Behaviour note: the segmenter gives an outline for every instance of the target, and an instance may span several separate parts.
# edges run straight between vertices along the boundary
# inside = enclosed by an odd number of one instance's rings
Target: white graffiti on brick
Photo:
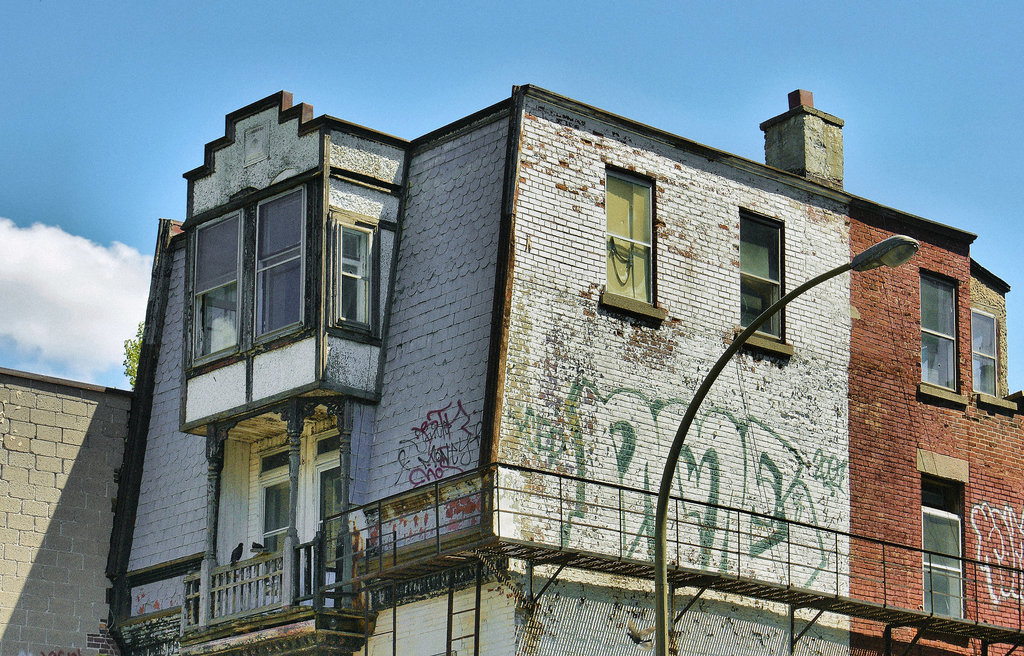
[[[1020,570],[1024,565],[1024,505],[1018,514],[1009,503],[997,508],[986,501],[973,506],[970,516],[971,525],[976,538],[976,559],[982,563],[979,567],[985,578],[991,601],[996,604],[1006,600],[1021,600],[1020,581],[1014,570]]]

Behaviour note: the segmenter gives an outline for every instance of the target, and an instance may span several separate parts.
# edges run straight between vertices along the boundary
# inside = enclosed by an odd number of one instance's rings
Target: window
[[[237,213],[221,220],[200,227],[196,232],[195,251],[195,265],[194,352],[198,358],[234,347],[238,340],[238,317],[239,217]]]
[[[289,457],[288,450],[261,457],[260,485],[262,494],[262,543],[269,552],[279,551],[282,547],[289,520],[289,503],[290,491],[288,475]]]
[[[963,611],[962,596],[961,545],[961,508],[962,488],[956,484],[936,479],[926,478],[922,480],[922,532],[924,611],[951,617],[962,617]]]
[[[261,203],[258,207],[257,233],[256,292],[256,335],[261,336],[300,322],[302,318],[303,282],[302,250],[303,232],[303,193],[300,189]]]
[[[335,323],[343,322],[369,325],[371,308],[371,259],[373,231],[369,229],[340,223],[335,225],[335,251],[338,255],[335,286],[336,291],[335,312]]]
[[[971,334],[972,339],[973,383],[974,391],[993,396],[996,396],[996,381],[997,377],[996,360],[996,321],[993,316],[978,310],[972,310]]]
[[[341,468],[339,462],[340,437],[335,434],[334,436],[319,440],[316,445],[316,472],[318,487],[319,510],[318,523],[341,512],[342,497],[341,478]]]
[[[652,275],[652,189],[650,184],[609,171],[606,182],[607,240],[607,292],[641,301],[648,304],[653,304]]]
[[[191,342],[193,358],[199,360],[252,347],[252,341],[302,324],[304,303],[305,190],[300,187],[241,209],[224,217],[199,226],[195,231],[192,247],[192,283],[194,299]]]
[[[780,299],[782,287],[781,238],[782,226],[775,222],[744,214],[740,218],[740,259],[741,279],[740,283],[741,325],[747,327],[765,310]],[[782,339],[782,313],[777,313],[761,327],[759,331]]]
[[[956,389],[955,305],[955,289],[952,283],[930,276],[921,275],[921,326],[922,332],[921,347],[922,381],[950,389]]]

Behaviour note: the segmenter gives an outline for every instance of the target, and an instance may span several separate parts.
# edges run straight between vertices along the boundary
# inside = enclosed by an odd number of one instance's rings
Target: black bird
[[[250,550],[254,553],[262,553],[266,551],[266,547],[262,544],[252,541]]]
[[[235,564],[241,558],[243,550],[243,543],[240,542],[234,549],[231,553],[230,558],[230,564]]]

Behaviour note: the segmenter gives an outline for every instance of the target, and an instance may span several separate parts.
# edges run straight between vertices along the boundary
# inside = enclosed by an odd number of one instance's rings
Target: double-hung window
[[[927,478],[922,481],[922,531],[924,611],[950,617],[963,617],[962,569],[961,560],[962,548],[961,486],[949,482]]]
[[[649,304],[653,303],[652,259],[652,188],[649,183],[617,173],[608,172],[606,179],[606,201],[607,223],[606,241],[607,251],[607,289],[609,293],[629,298]]]
[[[976,310],[972,310],[971,332],[972,341],[973,385],[974,391],[992,396],[996,396],[997,365],[996,354],[996,320],[992,315]]]
[[[956,389],[956,347],[955,342],[956,327],[955,313],[956,301],[955,286],[951,283],[932,276],[921,275],[921,350],[922,378],[924,382],[950,389]]]
[[[238,287],[240,214],[236,213],[215,222],[199,227],[196,233],[194,279],[195,300],[194,309],[194,352],[197,357],[203,357],[235,347],[238,342]]]
[[[304,194],[302,188],[259,204],[257,221],[256,276],[256,337],[274,332],[302,321],[303,287],[303,242]]]
[[[374,230],[371,226],[336,219],[334,225],[334,251],[336,255],[335,280],[335,323],[366,325],[370,324],[372,305],[372,256]]]
[[[782,228],[780,223],[746,214],[740,214],[740,305],[741,325],[746,327],[764,311],[781,297],[782,287],[782,262],[781,258]],[[782,313],[777,313],[758,330],[780,339],[782,338]]]
[[[268,551],[275,552],[281,549],[289,521],[290,488],[288,475],[289,453],[285,450],[261,457],[260,487],[262,498],[262,543]]]

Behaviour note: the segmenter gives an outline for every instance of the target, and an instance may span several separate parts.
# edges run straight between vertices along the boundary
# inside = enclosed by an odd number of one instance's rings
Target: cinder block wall
[[[0,369],[0,584],[0,655],[11,656],[59,653],[86,656],[118,653],[107,632],[108,608],[105,594],[109,586],[105,571],[113,518],[113,501],[117,494],[116,473],[121,461],[131,400],[129,392]]]

